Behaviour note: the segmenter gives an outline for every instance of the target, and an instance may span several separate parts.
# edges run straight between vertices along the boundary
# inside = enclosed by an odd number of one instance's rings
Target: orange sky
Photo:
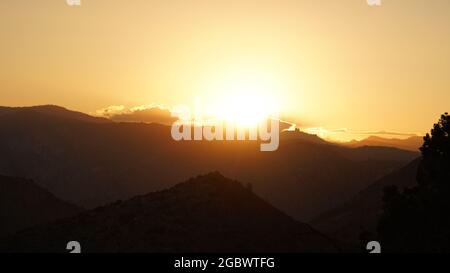
[[[70,7],[62,0],[2,0],[0,4],[0,105],[17,106],[21,105],[56,104],[90,113],[110,105],[123,105],[130,107],[154,103],[170,106],[191,104],[196,97],[202,97],[207,102],[219,98],[237,82],[241,85],[231,92],[249,87],[255,97],[259,93],[280,105],[282,116],[293,120],[303,127],[318,127],[326,134],[330,128],[347,132],[333,134],[337,138],[346,138],[357,132],[387,131],[409,133],[422,133],[428,131],[441,113],[450,110],[450,0],[382,0],[382,7],[369,7],[365,0],[229,0],[225,1],[213,0],[82,0],[81,7]]]

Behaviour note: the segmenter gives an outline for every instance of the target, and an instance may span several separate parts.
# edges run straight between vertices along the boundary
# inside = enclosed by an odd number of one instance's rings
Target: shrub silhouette
[[[417,174],[417,185],[412,188],[407,188],[402,192],[395,186],[384,187],[383,198],[383,212],[379,220],[377,231],[384,252],[450,252],[450,116],[446,112],[433,127],[431,134],[427,134],[424,138],[424,142],[421,148],[422,157]]]

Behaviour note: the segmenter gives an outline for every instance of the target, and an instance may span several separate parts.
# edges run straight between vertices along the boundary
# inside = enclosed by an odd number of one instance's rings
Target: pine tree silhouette
[[[450,116],[446,112],[433,127],[431,134],[427,134],[424,138],[424,142],[421,148],[422,158],[417,174],[417,185],[412,188],[406,188],[401,193],[396,186],[385,187],[383,194],[383,211],[378,224],[378,238],[382,245],[384,252],[450,252]]]

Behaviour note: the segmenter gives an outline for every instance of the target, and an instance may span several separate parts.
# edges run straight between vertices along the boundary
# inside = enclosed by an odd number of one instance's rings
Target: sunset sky
[[[54,104],[89,113],[113,105],[129,107],[151,104],[159,104],[171,107],[179,105],[192,105],[196,97],[201,97],[205,104],[226,103],[229,99],[244,97],[249,103],[262,101],[279,107],[281,117],[297,122],[301,128],[320,127],[319,131],[338,130],[333,136],[342,140],[362,133],[382,131],[407,133],[423,133],[429,130],[441,113],[450,110],[450,0],[383,0],[381,7],[370,7],[365,0],[153,0],[83,0],[80,7],[68,6],[64,0],[1,0],[0,5],[0,105],[11,106]]]

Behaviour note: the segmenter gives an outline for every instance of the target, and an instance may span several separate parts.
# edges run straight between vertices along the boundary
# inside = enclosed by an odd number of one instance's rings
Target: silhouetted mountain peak
[[[59,199],[49,192],[41,188],[30,180],[5,176],[0,175],[0,236],[25,228],[40,224],[46,223],[54,220],[71,216],[76,214],[82,211],[82,209]]]
[[[219,171],[214,171],[207,174],[198,176],[190,179],[185,182],[178,184],[171,189],[176,190],[181,189],[183,190],[192,187],[194,187],[205,190],[213,189],[218,190],[228,188],[233,188],[236,190],[242,187],[241,183],[234,180],[231,180],[222,175]]]
[[[105,118],[91,116],[87,114],[81,112],[69,110],[63,107],[55,105],[38,105],[40,106],[20,107],[0,107],[0,118],[11,121],[12,120],[28,120],[55,121],[55,120],[62,121],[71,122],[76,121],[80,122],[101,123],[107,123],[112,122]]]
[[[366,138],[361,140],[353,140],[349,142],[343,144],[344,146],[357,147],[371,146],[386,147],[395,147],[401,149],[413,151],[417,152],[419,148],[423,142],[423,137],[419,136],[411,136],[407,138],[403,139],[395,138],[387,138],[376,136],[370,136]]]
[[[295,129],[290,131],[288,130],[281,132],[280,137],[281,140],[301,140],[301,141],[314,143],[321,144],[331,144],[318,136],[314,134],[310,134],[302,131],[298,128]]]
[[[86,252],[249,252],[302,252],[333,251],[337,250],[333,243],[307,225],[296,221],[278,210],[251,192],[240,183],[226,178],[216,171],[208,174],[192,178],[169,189],[135,197],[126,201],[121,201],[83,213],[75,217],[41,228],[27,230],[9,238],[2,244],[10,251],[64,252],[64,244],[71,240],[79,241]]]

